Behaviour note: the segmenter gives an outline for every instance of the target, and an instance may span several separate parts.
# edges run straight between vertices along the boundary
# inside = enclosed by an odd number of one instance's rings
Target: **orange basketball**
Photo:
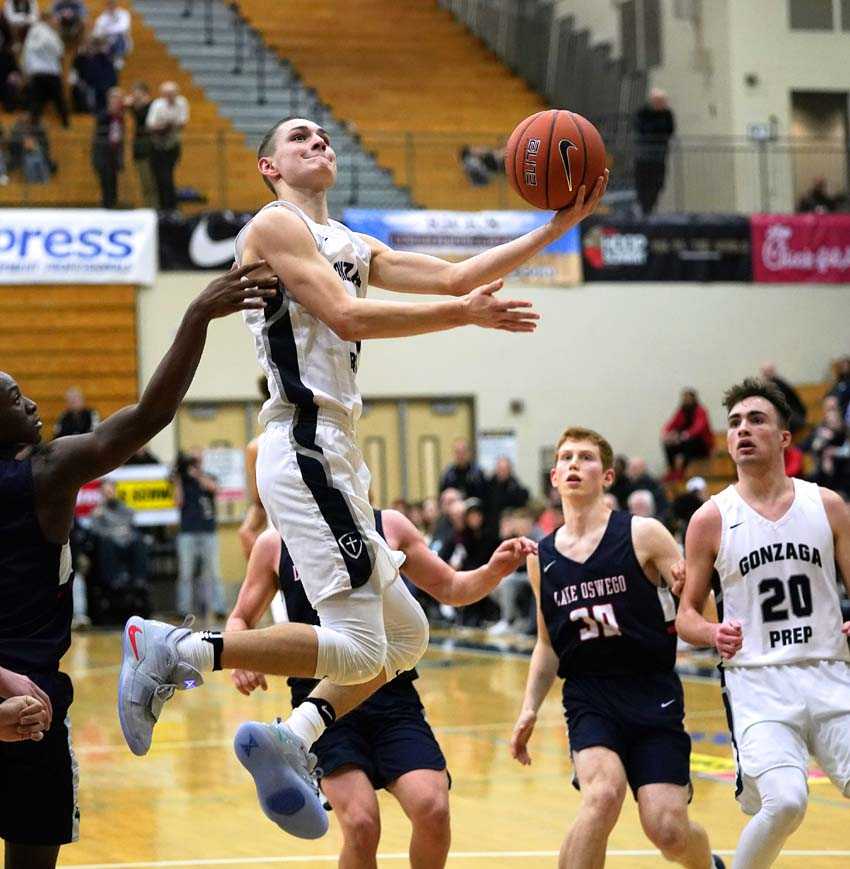
[[[505,166],[508,180],[514,190],[532,206],[543,209],[559,210],[572,204],[581,186],[586,185],[586,198],[590,197],[594,186],[606,167],[606,149],[601,137],[595,126],[582,116],[568,110],[552,109],[537,113],[525,119],[515,128],[506,145]]]

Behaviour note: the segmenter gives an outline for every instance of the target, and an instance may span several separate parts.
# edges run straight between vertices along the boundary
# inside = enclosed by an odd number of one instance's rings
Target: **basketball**
[[[590,196],[598,177],[602,175],[606,167],[606,152],[604,143],[596,127],[582,116],[568,110],[552,109],[537,113],[525,119],[514,129],[506,145],[505,156],[506,175],[511,186],[528,204],[541,209],[560,210],[573,203],[582,185],[586,185],[586,198]]]

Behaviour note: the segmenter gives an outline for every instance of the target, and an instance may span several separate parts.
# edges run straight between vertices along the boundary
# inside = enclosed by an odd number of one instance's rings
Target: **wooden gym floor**
[[[304,841],[285,836],[264,817],[257,806],[252,781],[232,754],[231,739],[239,723],[247,719],[269,720],[288,711],[288,697],[281,679],[265,694],[245,699],[232,688],[227,674],[211,674],[203,688],[179,695],[167,704],[149,756],[137,759],[125,748],[114,709],[120,642],[118,633],[77,634],[63,665],[77,686],[72,713],[74,743],[80,766],[81,837],[77,844],[63,848],[59,865],[103,869],[126,867],[188,867],[335,866],[339,832],[333,819],[330,833],[320,841]],[[433,645],[420,669],[419,691],[448,760],[454,783],[451,795],[453,842],[449,865],[453,869],[554,867],[562,835],[577,811],[579,797],[570,785],[570,767],[557,687],[548,698],[531,745],[533,766],[524,769],[509,757],[507,743],[524,688],[527,659],[520,656],[468,651]],[[694,738],[695,795],[691,813],[707,827],[714,848],[729,856],[746,818],[734,802],[729,744],[715,679],[686,678],[687,725]],[[826,779],[813,777],[808,815],[776,866],[784,869],[850,867],[850,806]],[[641,833],[631,796],[609,842],[608,866],[644,869],[666,865]],[[409,827],[395,801],[382,791],[383,832],[378,865],[405,866]]]

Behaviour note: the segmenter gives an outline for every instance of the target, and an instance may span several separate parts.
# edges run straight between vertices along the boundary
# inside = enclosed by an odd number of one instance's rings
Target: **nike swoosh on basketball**
[[[555,561],[553,560],[543,567],[543,573],[547,572],[550,567],[554,564],[555,564]]]
[[[661,708],[665,708],[669,706],[675,702],[675,698],[660,704]]]
[[[137,661],[140,660],[136,643],[136,635],[142,633],[142,629],[136,625],[131,625],[128,630],[128,637],[135,657]]]
[[[189,241],[189,256],[195,265],[202,267],[211,267],[226,264],[234,259],[234,248],[235,236],[221,240],[214,240],[209,236],[208,218],[203,217],[195,228]]]
[[[743,524],[744,524],[744,520],[733,525],[729,526],[730,530],[731,530],[738,527]]]
[[[570,149],[577,149],[577,145],[568,139],[561,139],[558,145],[560,154],[564,168],[566,178],[569,191],[573,192],[573,186],[572,171],[569,153]]]

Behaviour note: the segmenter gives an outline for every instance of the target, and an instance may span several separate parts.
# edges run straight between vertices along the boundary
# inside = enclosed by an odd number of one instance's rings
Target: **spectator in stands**
[[[431,548],[439,554],[445,544],[455,536],[454,520],[455,510],[455,505],[463,502],[463,493],[456,488],[450,487],[441,492],[439,498],[439,513],[434,524]]]
[[[9,26],[12,36],[15,51],[19,50],[31,26],[39,20],[39,11],[38,0],[5,0],[3,11],[5,19]]]
[[[73,61],[71,77],[74,100],[76,110],[91,113],[96,115],[106,109],[106,101],[109,90],[117,85],[118,79],[115,67],[108,53],[105,40],[101,38],[91,38],[85,41]]]
[[[199,565],[202,593],[200,603],[208,615],[212,610],[218,620],[227,616],[224,591],[219,569],[219,550],[215,504],[215,496],[218,488],[216,480],[202,471],[200,450],[179,454],[173,478],[175,487],[175,499],[180,511],[180,528],[177,538],[178,563],[177,604],[178,613],[183,616],[193,612],[193,603],[198,602],[193,593],[195,569]]]
[[[465,509],[465,523],[461,538],[461,543],[465,554],[461,563],[461,570],[474,570],[488,562],[499,543],[498,535],[491,532],[487,524],[484,505],[479,498],[471,497],[462,502]],[[489,613],[498,618],[491,600],[487,597],[461,609],[460,623],[469,626],[480,627],[486,621]]]
[[[145,585],[147,580],[147,560],[145,543],[135,525],[135,513],[117,496],[115,484],[107,479],[101,483],[102,503],[92,514],[89,531],[95,536],[97,560],[101,582],[107,586]]]
[[[839,209],[846,200],[846,196],[842,195],[831,196],[827,191],[827,179],[822,176],[815,179],[810,189],[800,199],[797,206],[798,212],[833,212]]]
[[[784,451],[784,466],[786,476],[803,478],[804,474],[804,454],[801,448],[792,442]]]
[[[156,208],[158,204],[157,189],[151,165],[151,135],[147,125],[147,118],[152,103],[152,99],[149,86],[145,82],[141,81],[134,84],[131,93],[126,102],[134,118],[134,135],[132,149],[133,160],[138,174],[143,205],[147,207]]]
[[[803,447],[812,455],[815,466],[812,480],[823,486],[839,490],[843,493],[847,491],[848,450],[847,427],[841,414],[839,398],[834,395],[828,395],[823,401],[823,418],[806,441]]]
[[[655,499],[651,491],[644,489],[639,489],[632,492],[629,496],[627,502],[627,508],[629,513],[635,516],[647,518],[656,518],[656,506]]]
[[[422,524],[420,530],[425,538],[428,545],[431,545],[440,515],[439,503],[436,498],[430,497],[423,500],[421,513],[422,517]]]
[[[83,0],[56,0],[53,4],[52,13],[57,23],[57,28],[60,36],[67,49],[75,51],[81,40],[84,32],[87,11]]]
[[[101,37],[105,39],[108,52],[117,70],[121,70],[124,65],[126,55],[132,50],[132,41],[131,34],[132,22],[130,12],[123,8],[118,6],[117,0],[107,0],[105,9],[95,20],[92,32],[93,37]]]
[[[676,497],[672,504],[670,512],[670,522],[671,530],[679,541],[683,542],[688,525],[693,515],[709,498],[708,486],[705,479],[699,475],[687,480],[685,491]]]
[[[675,132],[675,118],[668,104],[666,92],[654,87],[650,92],[648,103],[637,112],[634,123],[636,138],[635,180],[637,196],[644,216],[650,215],[654,211],[665,181],[669,141]]]
[[[654,476],[649,473],[646,461],[643,457],[633,457],[627,462],[626,477],[628,484],[628,493],[621,503],[625,504],[628,500],[628,495],[637,490],[647,490],[652,493],[655,505],[655,515],[663,519],[667,513],[669,505],[667,496],[661,484]]]
[[[671,481],[683,479],[685,469],[691,460],[709,457],[715,441],[707,411],[699,402],[696,390],[687,387],[682,393],[680,405],[662,429],[662,440],[669,468],[667,479]]]
[[[50,167],[38,138],[33,135],[25,135],[21,143],[22,151],[22,167],[24,179],[28,184],[45,184],[49,182],[51,175]]]
[[[835,364],[835,371],[836,381],[830,389],[828,394],[837,397],[839,404],[839,409],[842,417],[846,419],[850,405],[850,356],[845,356],[838,359]]]
[[[504,510],[524,507],[529,501],[529,491],[523,487],[514,474],[511,460],[505,456],[501,456],[496,461],[493,474],[487,481],[487,495],[485,503],[485,507],[490,527],[495,533],[498,529],[501,517]]]
[[[159,209],[166,211],[174,211],[177,207],[177,198],[174,177],[175,170],[181,154],[181,133],[189,119],[189,104],[185,97],[180,95],[178,85],[174,82],[164,82],[160,87],[160,96],[152,102],[147,118],[147,126],[151,134],[151,166],[158,193]]]
[[[9,173],[21,170],[26,180],[36,169],[40,178],[45,163],[49,174],[54,174],[56,170],[55,164],[50,160],[50,147],[45,128],[39,120],[34,120],[26,113],[18,118],[14,124],[10,133],[8,146],[9,156]]]
[[[440,482],[440,491],[450,488],[455,488],[459,490],[467,497],[475,497],[484,501],[487,496],[487,483],[480,466],[475,463],[469,443],[465,438],[457,438],[454,442],[452,447],[454,462],[445,469]]]
[[[22,57],[22,69],[29,82],[29,91],[32,118],[39,119],[43,113],[45,105],[49,102],[53,103],[65,129],[70,125],[68,107],[65,97],[62,79],[62,60],[64,53],[64,46],[53,24],[52,15],[45,13],[29,29],[23,46]]]
[[[0,15],[0,106],[7,112],[12,112],[24,107],[24,83],[13,47],[13,39],[10,27],[5,17]]]
[[[798,393],[788,381],[778,375],[775,363],[771,362],[766,362],[761,365],[760,370],[761,377],[766,381],[772,382],[783,394],[792,412],[789,424],[790,431],[795,434],[805,426],[806,418],[806,408]]]
[[[464,145],[459,152],[459,157],[467,178],[473,186],[484,186],[490,183],[493,177],[504,172],[504,149],[497,149]]]
[[[96,410],[86,407],[84,395],[78,387],[72,387],[65,393],[66,408],[58,419],[54,427],[54,438],[91,432],[100,421],[99,415]]]
[[[516,571],[503,579],[499,585],[491,594],[491,598],[498,602],[500,610],[499,621],[489,628],[488,633],[496,636],[518,630],[523,633],[528,633],[528,613],[531,594],[526,565],[524,562]],[[500,525],[500,536],[502,540],[517,536],[524,536],[534,540],[542,539],[534,526],[534,512],[526,506],[515,510],[507,510],[503,513]]]
[[[630,482],[627,475],[628,458],[621,454],[615,456],[613,461],[614,481],[607,492],[614,498],[617,505],[616,509],[620,509],[620,506],[625,504],[629,494],[632,490]]]
[[[123,171],[125,142],[124,95],[120,88],[115,87],[108,92],[106,109],[97,114],[92,145],[92,165],[98,177],[101,189],[101,206],[110,209],[117,207],[118,179],[119,173]]]

